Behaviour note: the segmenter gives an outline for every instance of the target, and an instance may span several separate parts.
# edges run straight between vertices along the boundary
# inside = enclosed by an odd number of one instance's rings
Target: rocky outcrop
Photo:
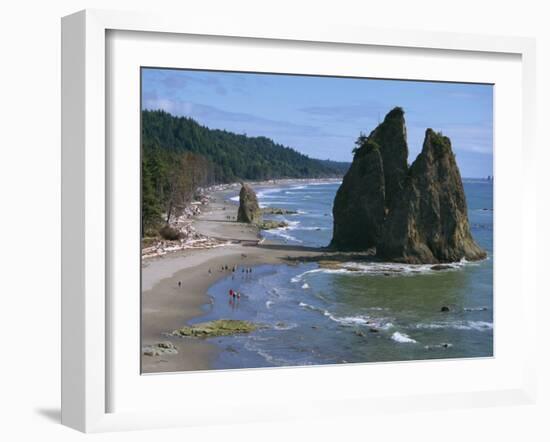
[[[143,347],[142,351],[143,355],[148,356],[156,356],[171,355],[178,354],[177,347],[169,341],[165,341]]]
[[[374,143],[379,146],[384,170],[385,200],[385,207],[390,207],[395,196],[399,194],[403,187],[403,184],[408,172],[408,154],[407,135],[403,108],[396,107],[388,113],[381,124],[374,129],[368,137],[369,141]]]
[[[232,335],[250,333],[261,327],[259,325],[248,321],[228,319],[221,319],[202,323],[201,323],[190,326],[186,326],[172,332],[172,335],[183,337],[215,337]]]
[[[462,259],[475,260],[484,258],[486,254],[475,242],[471,235],[463,186],[458,167],[448,138],[431,130],[427,130],[422,152],[409,168],[407,164],[408,150],[404,114],[402,108],[396,108],[388,113],[384,120],[368,137],[360,136],[357,142],[353,162],[336,195],[333,208],[334,226],[333,238],[330,245],[333,249],[345,251],[356,251],[376,248],[377,257],[385,260],[412,263],[438,263],[458,261]]]
[[[376,246],[380,240],[384,221],[388,208],[402,189],[407,172],[407,161],[408,151],[404,113],[401,108],[397,107],[388,113],[381,124],[372,131],[368,137],[361,135],[357,141],[353,161],[336,195],[333,208],[333,237],[330,247],[340,250],[365,250]]]
[[[239,206],[237,218],[237,222],[250,223],[259,223],[261,216],[261,212],[256,194],[252,188],[247,184],[243,183],[240,191],[239,198]]]
[[[396,198],[390,210],[384,226],[382,238],[377,248],[377,255],[383,259],[411,263],[434,263],[458,261],[462,259],[474,260],[483,259],[487,255],[476,243],[471,235],[466,202],[462,181],[449,138],[428,129],[426,133],[422,151],[412,165],[403,189]]]
[[[333,209],[333,238],[330,247],[340,250],[364,250],[376,246],[380,238],[385,214],[385,184],[383,163],[380,145],[368,140],[363,140],[362,144],[356,149],[353,162],[336,194]]]

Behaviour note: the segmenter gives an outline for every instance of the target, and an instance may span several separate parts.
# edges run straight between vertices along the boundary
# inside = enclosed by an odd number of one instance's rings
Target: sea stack
[[[240,191],[239,198],[239,206],[237,218],[237,222],[250,223],[259,223],[261,216],[261,211],[259,206],[257,197],[255,191],[247,184],[243,183]]]
[[[368,137],[359,136],[352,163],[336,195],[333,208],[334,230],[331,248],[343,251],[364,251],[375,248],[377,257],[389,261],[416,263],[437,263],[458,261],[462,259],[474,260],[483,259],[487,255],[476,243],[471,235],[463,186],[449,138],[427,129],[422,151],[411,166],[407,165],[408,152],[404,114],[402,108],[396,108],[388,113],[384,120]]]
[[[408,155],[407,134],[403,108],[395,107],[385,116],[384,121],[375,128],[368,137],[369,141],[373,142],[379,146],[383,164],[385,187],[385,208],[390,207],[396,195],[398,195],[402,189],[408,170]]]
[[[360,136],[356,143],[353,161],[336,195],[333,208],[333,237],[330,247],[340,250],[366,250],[376,246],[380,241],[385,217],[389,206],[402,189],[407,172],[407,160],[408,152],[404,112],[401,108],[397,107],[387,114],[383,122],[367,136]]]
[[[479,247],[472,237],[467,212],[467,206],[462,181],[449,138],[427,128],[422,150],[410,168],[405,186],[394,202],[386,220],[382,239],[377,248],[377,254],[380,258],[395,261],[411,263],[435,263],[459,261],[464,258],[471,260],[478,260],[486,257],[486,252]]]

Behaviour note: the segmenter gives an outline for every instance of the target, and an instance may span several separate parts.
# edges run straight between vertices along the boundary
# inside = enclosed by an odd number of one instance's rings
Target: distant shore
[[[219,240],[220,245],[213,248],[179,250],[159,257],[144,259],[142,267],[142,348],[168,341],[177,347],[178,353],[154,356],[142,356],[142,372],[147,373],[202,370],[210,368],[219,350],[216,344],[197,339],[185,339],[167,335],[207,312],[211,301],[207,294],[208,288],[220,279],[230,275],[232,271],[221,271],[222,266],[226,265],[231,269],[234,265],[252,267],[261,264],[274,264],[286,262],[293,258],[309,259],[326,253],[321,249],[289,246],[265,241],[260,244],[259,229],[255,226],[235,222],[238,205],[226,201],[238,188],[238,183],[208,189],[209,203],[201,209],[201,214],[190,219],[190,223],[199,234]],[[253,187],[263,187],[333,181],[329,179],[310,180],[279,180],[254,183]]]

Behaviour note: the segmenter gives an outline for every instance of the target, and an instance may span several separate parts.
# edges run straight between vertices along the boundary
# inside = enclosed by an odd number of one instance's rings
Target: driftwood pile
[[[170,227],[176,230],[180,233],[180,239],[176,240],[170,240],[160,239],[150,246],[142,249],[142,258],[145,259],[162,256],[170,252],[192,249],[208,249],[222,246],[227,244],[227,241],[223,241],[203,235],[196,231],[190,219],[201,214],[201,206],[209,203],[210,197],[205,194],[198,195],[198,200],[193,202],[183,209],[180,215],[176,218],[174,222],[170,223]]]
[[[171,226],[178,229],[181,233],[181,239],[172,241],[168,240],[160,240],[151,246],[142,249],[142,258],[144,259],[162,256],[169,252],[193,249],[207,249],[219,247],[227,244],[227,241],[221,241],[217,239],[208,237],[197,232],[189,222],[188,223]]]

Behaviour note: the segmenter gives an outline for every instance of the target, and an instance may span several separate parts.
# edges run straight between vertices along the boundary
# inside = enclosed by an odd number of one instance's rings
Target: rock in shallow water
[[[269,220],[265,220],[258,223],[259,230],[264,230],[279,229],[286,228],[290,225],[288,223],[284,221]]]
[[[364,250],[376,245],[380,238],[382,225],[384,218],[384,198],[385,192],[382,159],[379,146],[373,142],[368,142],[356,151],[352,165],[343,180],[342,184],[338,190],[334,201],[333,212],[334,217],[333,228],[333,236],[331,247],[341,250]]]
[[[402,108],[394,108],[385,118],[383,122],[366,137],[361,135],[357,141],[352,164],[345,176],[334,200],[333,213],[333,236],[331,247],[341,250],[366,250],[377,245],[380,239],[387,208],[401,189],[407,172],[407,160],[408,152],[404,114]]]
[[[383,260],[416,264],[454,262],[463,259],[478,260],[486,257],[486,253],[476,243],[471,235],[465,196],[461,178],[449,138],[427,129],[422,151],[411,166],[407,165],[408,150],[404,114],[402,108],[396,108],[388,113],[383,122],[367,137],[361,135],[357,141],[353,162],[336,194],[333,211],[334,219],[334,229],[331,247],[338,250],[349,251],[366,250],[375,246],[377,256]]]
[[[232,320],[220,319],[201,323],[190,326],[183,327],[172,332],[172,335],[186,337],[211,337],[224,336],[236,334],[250,333],[258,329],[258,325],[248,321],[240,320]]]
[[[257,197],[255,191],[247,184],[243,183],[240,191],[239,198],[239,206],[237,218],[237,222],[250,223],[256,223],[260,221],[261,215],[261,211],[259,206]]]
[[[144,347],[142,351],[144,355],[149,356],[156,356],[174,354],[178,353],[177,347],[169,341],[164,341],[166,342],[161,342],[151,345]]]
[[[467,206],[462,181],[449,138],[428,129],[426,133],[422,151],[411,166],[403,191],[397,196],[385,222],[384,234],[376,252],[381,258],[415,264],[428,263],[455,262],[465,258],[469,260],[478,260],[486,257],[486,253],[478,246],[471,235],[467,212]]]

